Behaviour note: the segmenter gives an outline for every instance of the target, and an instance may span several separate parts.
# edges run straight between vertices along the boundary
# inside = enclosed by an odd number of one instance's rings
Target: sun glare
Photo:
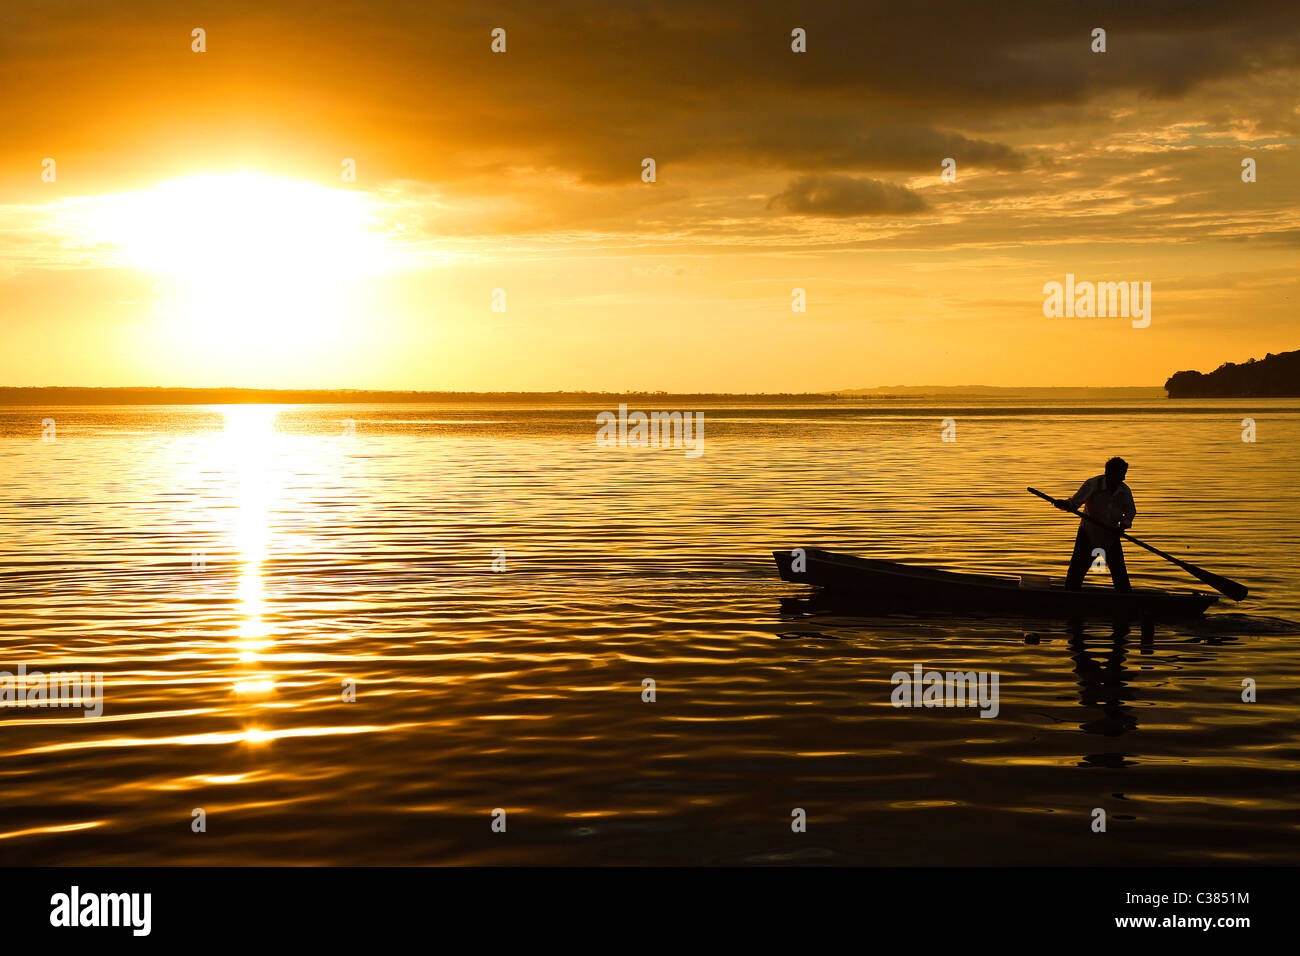
[[[218,354],[273,347],[313,350],[327,344],[338,345],[348,319],[366,307],[367,282],[380,273],[401,267],[400,253],[380,227],[376,204],[363,192],[244,172],[198,175],[161,183],[151,189],[102,197],[76,212],[79,224],[94,242],[113,248],[117,264],[153,276],[152,311],[162,328],[187,346]]]

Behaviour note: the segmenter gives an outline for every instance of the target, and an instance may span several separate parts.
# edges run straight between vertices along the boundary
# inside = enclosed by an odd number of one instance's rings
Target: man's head
[[[1117,457],[1113,457],[1105,463],[1105,475],[1109,485],[1117,485],[1125,480],[1128,469],[1128,464],[1124,459]]]

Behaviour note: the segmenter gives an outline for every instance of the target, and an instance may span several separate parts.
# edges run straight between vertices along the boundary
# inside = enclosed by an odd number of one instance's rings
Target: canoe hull
[[[1139,588],[1125,594],[1103,586],[1068,590],[1059,581],[1043,586],[1023,586],[1019,578],[955,572],[934,568],[868,559],[806,547],[803,571],[792,570],[792,551],[773,551],[783,581],[821,587],[836,598],[888,608],[1005,614],[1061,619],[1082,618],[1141,620],[1171,620],[1197,617],[1218,600],[1216,595],[1191,590],[1179,592]]]

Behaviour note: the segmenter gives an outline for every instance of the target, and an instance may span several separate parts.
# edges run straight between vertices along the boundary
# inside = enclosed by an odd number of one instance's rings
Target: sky
[[[1300,4],[1288,2],[891,3],[703,2],[333,2],[44,2],[7,8],[0,55],[0,385],[130,385],[517,390],[809,391],[894,385],[1159,386],[1172,372],[1298,348],[1296,297],[1300,268]],[[1150,283],[1150,323],[1126,316],[1046,316],[1044,287],[1075,282]],[[1243,182],[1244,159],[1255,160],[1255,182]]]

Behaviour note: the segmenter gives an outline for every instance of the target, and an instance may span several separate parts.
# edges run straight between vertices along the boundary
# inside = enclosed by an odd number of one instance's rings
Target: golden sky
[[[774,391],[909,385],[1160,385],[1170,373],[1296,348],[1300,231],[1300,4],[1287,2],[1189,3],[647,3],[243,2],[46,2],[8,5],[0,51],[0,384]],[[1080,281],[1151,282],[1151,325],[1135,329],[1129,319],[1045,317],[1043,285],[1071,273]],[[806,30],[807,53],[792,52],[792,29]],[[1242,159],[1255,159],[1257,182],[1242,182]],[[493,28],[506,30],[506,52],[491,51]],[[791,311],[793,289],[806,290],[806,312]],[[1106,53],[1092,52],[1096,27],[1106,29]],[[642,182],[645,157],[656,160],[656,182]],[[955,159],[956,182],[940,178],[947,157]],[[194,29],[205,30],[205,53],[192,50]]]

